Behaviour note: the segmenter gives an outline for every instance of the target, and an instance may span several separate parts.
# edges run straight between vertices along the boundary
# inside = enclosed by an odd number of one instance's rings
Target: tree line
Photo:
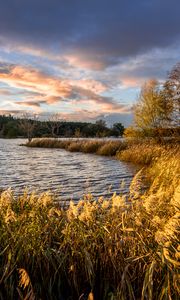
[[[0,116],[0,138],[9,138],[26,137],[29,141],[35,137],[74,137],[78,138],[83,137],[97,137],[122,136],[124,132],[124,126],[120,123],[116,123],[110,128],[108,128],[104,120],[99,120],[94,123],[82,122],[68,122],[59,120],[59,114],[51,116],[51,120],[45,121],[41,121],[28,116],[24,116],[20,118],[15,117],[11,115],[7,116],[4,115]]]

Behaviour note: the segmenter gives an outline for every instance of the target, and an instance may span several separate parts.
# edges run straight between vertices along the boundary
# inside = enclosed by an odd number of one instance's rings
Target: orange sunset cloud
[[[37,110],[43,105],[51,105],[65,101],[73,105],[77,105],[80,103],[84,103],[88,109],[92,109],[92,105],[96,105],[96,108],[105,112],[113,111],[117,112],[117,111],[121,112],[127,109],[121,104],[114,101],[111,97],[104,96],[101,94],[108,89],[106,85],[99,82],[95,80],[89,79],[71,80],[59,78],[50,75],[42,72],[36,69],[26,67],[18,65],[14,66],[8,66],[5,70],[1,70],[0,75],[0,81],[5,83],[14,88],[27,91],[30,95],[26,95],[24,100],[19,100],[14,103],[23,106],[29,107],[33,107]]]

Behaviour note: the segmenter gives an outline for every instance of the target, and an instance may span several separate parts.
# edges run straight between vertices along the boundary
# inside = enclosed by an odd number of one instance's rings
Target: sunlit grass
[[[85,140],[81,139],[74,140],[70,139],[66,140],[50,139],[35,139],[25,145],[31,147],[56,148],[65,149],[72,152],[77,152],[92,153],[100,155],[109,156],[113,156],[118,159],[123,160],[128,162],[132,162],[137,164],[148,165],[161,156],[171,152],[172,153],[180,151],[180,147],[178,142],[171,143],[166,141],[159,143],[152,139],[146,140],[145,141],[137,139],[120,141],[116,140]]]
[[[175,144],[163,143],[165,144],[160,143],[160,144],[150,140],[145,142],[140,142],[128,143],[126,148],[122,151],[117,151],[116,154],[116,158],[126,161],[135,163],[137,164],[148,165],[155,161],[162,156],[166,157],[166,155],[170,155],[170,153],[175,154],[173,153],[178,153],[180,150],[180,145],[176,143]]]
[[[46,138],[48,139],[35,139],[30,142],[27,143],[26,146],[31,147],[55,148],[65,149],[72,152],[97,153],[96,154],[108,156],[113,156],[117,153],[116,152],[126,148],[126,142],[122,141],[96,140],[98,139],[92,140],[94,139],[86,140],[81,139],[79,140],[74,140],[70,139],[66,140],[50,139]]]
[[[109,142],[105,142],[101,147],[100,146],[96,153],[100,155],[111,156],[115,156],[118,151],[121,151],[127,147],[126,143],[125,142],[117,141],[107,141]]]
[[[15,197],[10,189],[0,194],[0,299],[77,299],[84,294],[90,294],[91,299],[139,299],[157,300],[162,299],[179,299],[180,290],[178,270],[180,266],[179,225],[180,211],[180,192],[179,175],[180,165],[179,154],[176,148],[172,149],[159,148],[148,150],[144,145],[142,157],[144,162],[146,154],[151,157],[153,151],[153,158],[147,160],[152,163],[146,169],[146,173],[149,178],[150,186],[143,194],[138,192],[141,187],[141,171],[132,181],[129,198],[114,194],[110,199],[102,198],[95,200],[92,195],[87,195],[76,204],[72,200],[67,210],[62,209],[55,200],[53,196],[48,193],[38,195],[25,191],[23,195]]]

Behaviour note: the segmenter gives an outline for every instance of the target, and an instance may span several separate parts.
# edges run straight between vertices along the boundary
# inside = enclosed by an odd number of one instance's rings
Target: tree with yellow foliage
[[[169,117],[172,112],[172,106],[167,103],[166,104],[166,99],[165,99],[163,90],[160,86],[157,80],[151,79],[144,84],[142,88],[137,102],[134,106],[134,120],[136,128],[141,130],[142,132],[147,133],[147,135],[152,133],[155,129],[159,129],[167,126],[167,125],[169,121]]]

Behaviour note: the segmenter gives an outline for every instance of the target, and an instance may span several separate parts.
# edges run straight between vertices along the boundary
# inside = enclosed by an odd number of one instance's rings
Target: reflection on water
[[[50,190],[59,195],[62,200],[69,199],[79,200],[85,193],[91,193],[95,196],[110,195],[115,191],[118,193],[123,193],[127,191],[130,182],[135,172],[135,168],[131,165],[114,159],[90,154],[72,153],[59,149],[51,149],[29,148],[18,146],[25,141],[21,140],[6,140],[0,139],[0,188],[5,189],[10,187],[15,190],[21,192],[26,186],[31,190],[43,191]],[[126,181],[123,187],[122,185],[122,181]]]

